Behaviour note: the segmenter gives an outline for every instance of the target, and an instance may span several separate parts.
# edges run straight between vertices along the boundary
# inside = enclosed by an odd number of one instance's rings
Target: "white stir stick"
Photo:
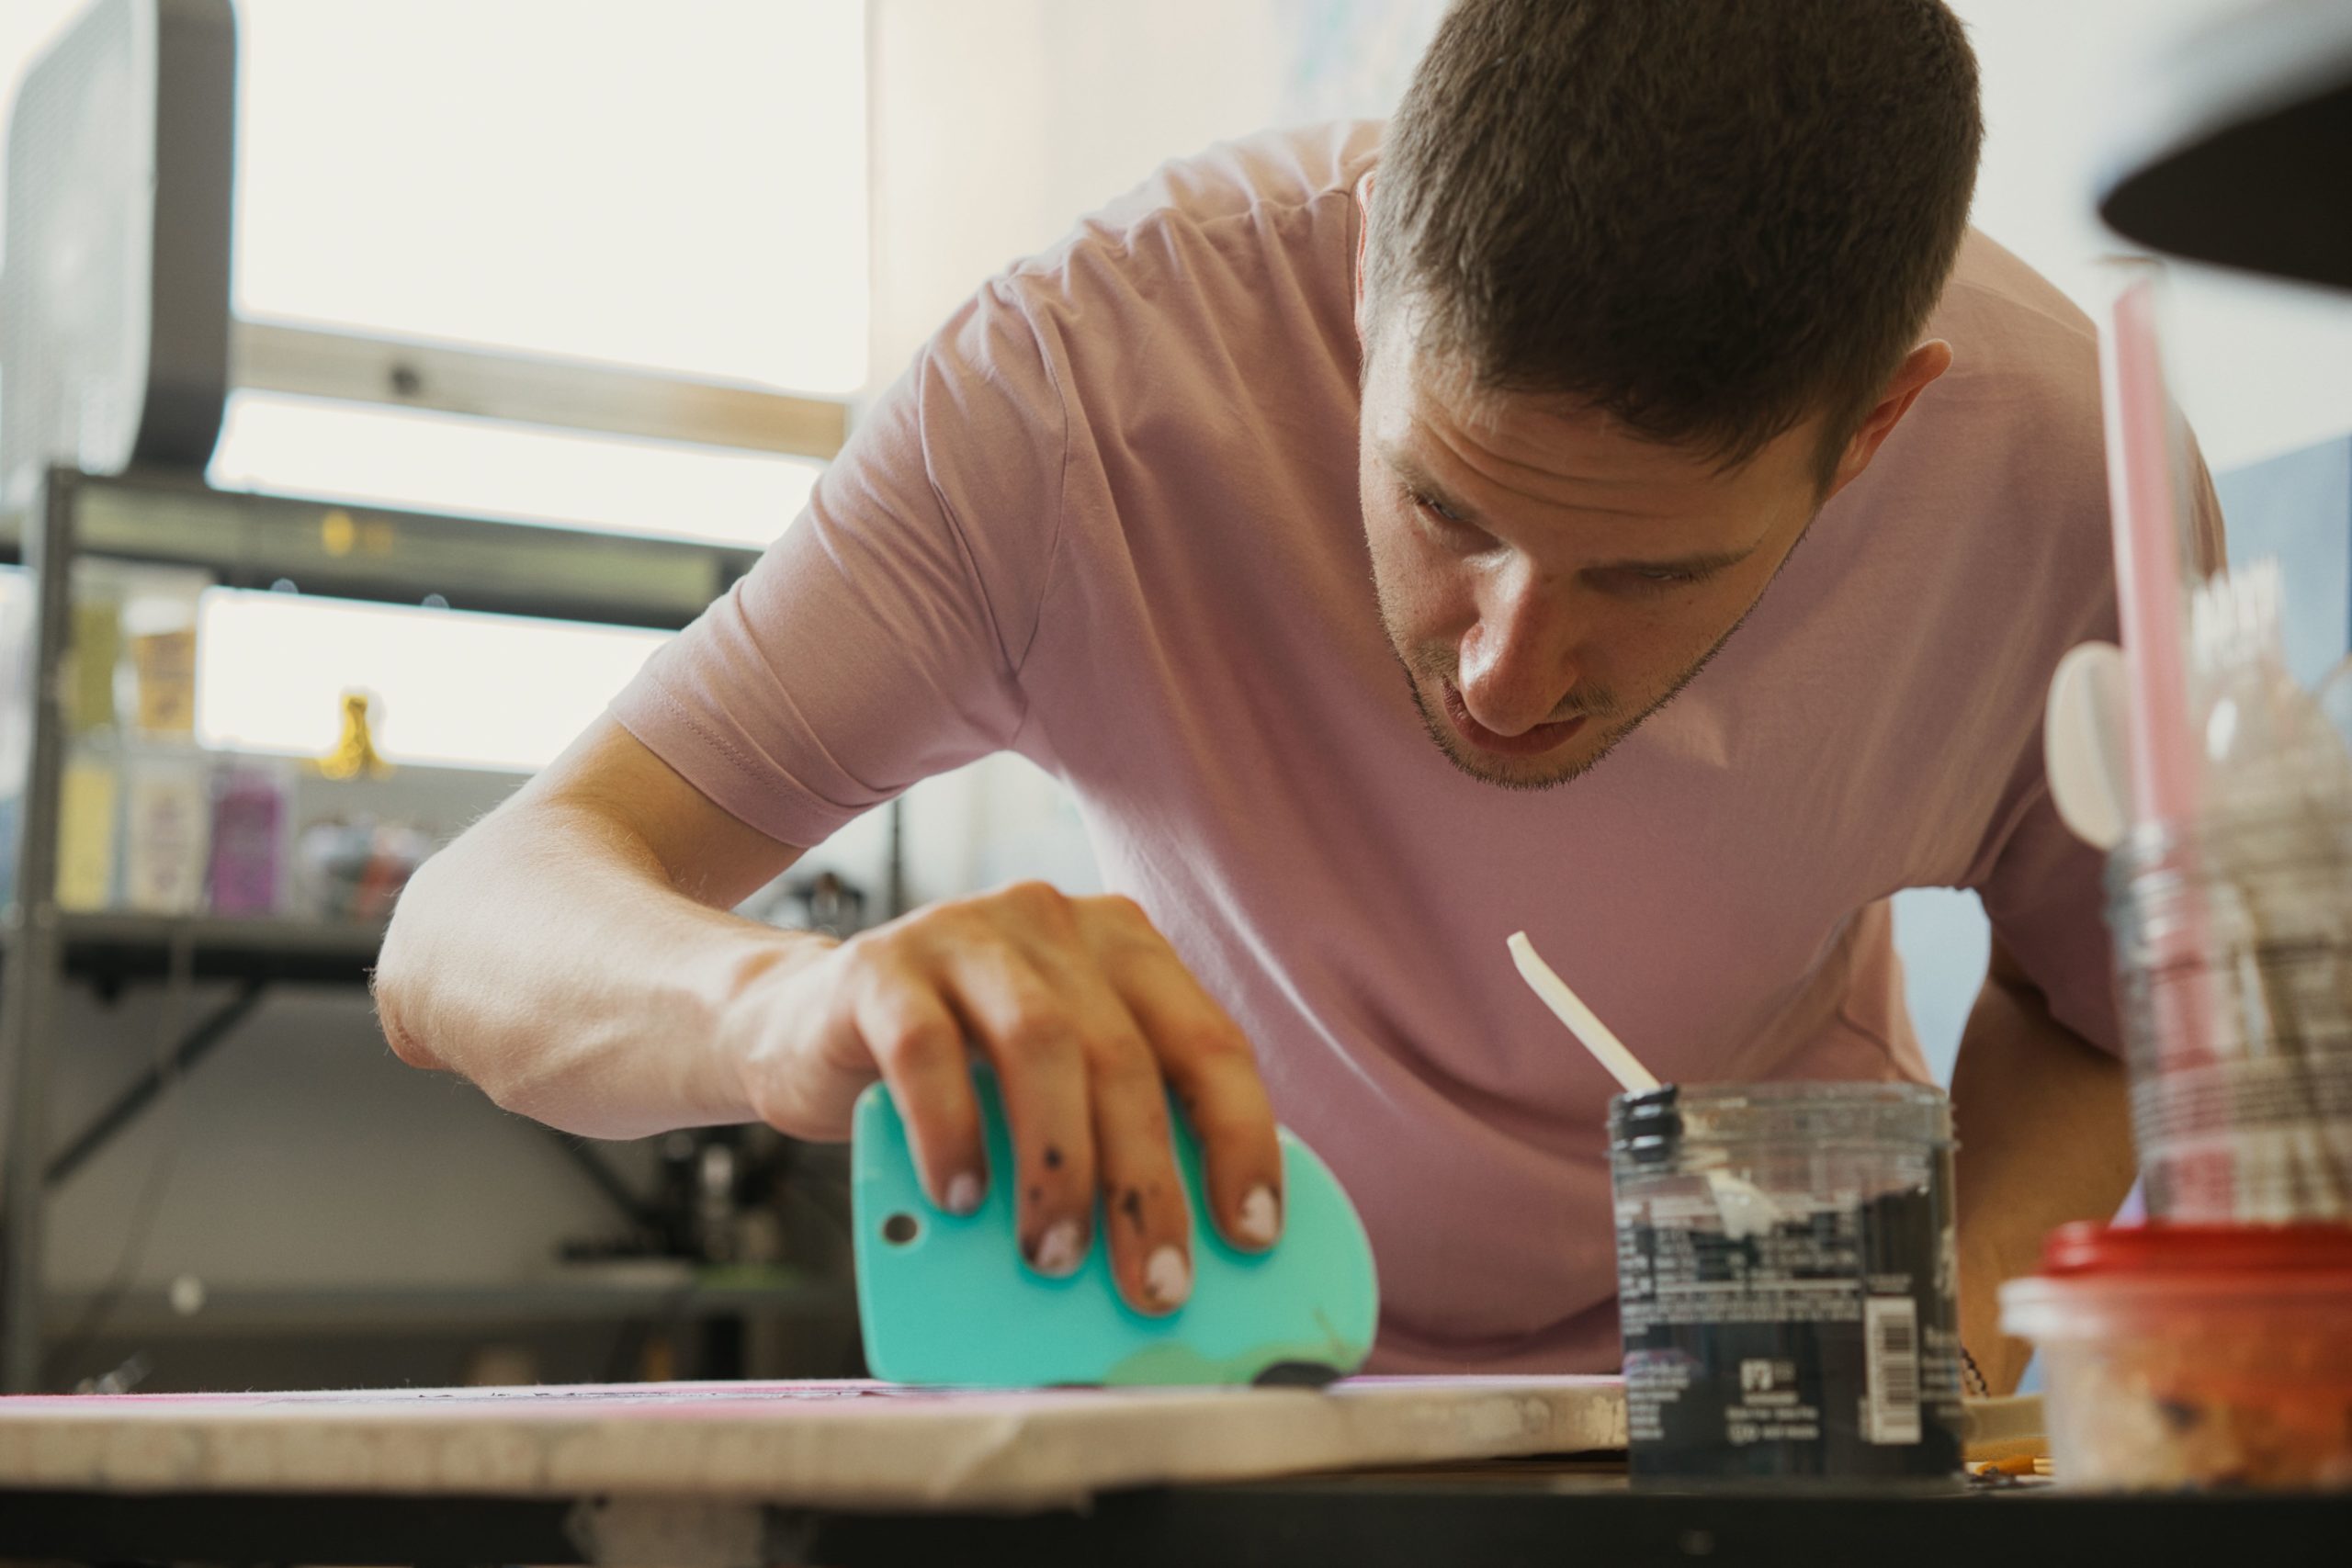
[[[1642,1093],[1660,1089],[1660,1082],[1543,960],[1523,931],[1511,934],[1507,944],[1521,975],[1536,994],[1628,1093]]]
[[[1507,943],[1518,970],[1533,991],[1628,1093],[1638,1094],[1660,1089],[1660,1082],[1536,953],[1524,931],[1512,933]],[[1769,1197],[1750,1182],[1728,1171],[1710,1168],[1705,1174],[1728,1235],[1736,1239],[1763,1233],[1778,1219],[1778,1212]]]

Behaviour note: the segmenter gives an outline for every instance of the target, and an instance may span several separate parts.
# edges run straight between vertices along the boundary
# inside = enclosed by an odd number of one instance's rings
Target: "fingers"
[[[1205,1188],[1221,1232],[1229,1243],[1246,1251],[1266,1251],[1279,1239],[1283,1225],[1284,1198],[1282,1158],[1272,1106],[1251,1057],[1223,1043],[1168,1057],[1167,1068],[1203,1149]]]
[[[1091,1243],[1099,1190],[1113,1274],[1120,1292],[1136,1310],[1156,1314],[1172,1311],[1189,1298],[1192,1280],[1189,1209],[1171,1153],[1165,1093],[1154,1057],[1120,1001],[1080,947],[1064,940],[1023,941],[1023,937],[1067,935],[1049,916],[1032,922],[1005,945],[965,947],[949,960],[949,987],[974,1038],[996,1064],[1023,1171],[1019,1196],[1024,1252],[1042,1273],[1074,1271]]]
[[[1016,1169],[1001,1177],[1015,1184],[1016,1229],[1023,1257],[1039,1273],[1060,1278],[1077,1271],[1091,1244],[1096,1162],[1087,1066],[1075,1023],[1067,1007],[1017,950],[1003,942],[971,942],[950,946],[940,953],[939,984],[972,1042],[995,1066],[1013,1146]]]
[[[1132,905],[1119,914],[1122,934],[1105,945],[1104,964],[1112,983],[1148,1043],[1202,1148],[1205,1190],[1213,1221],[1228,1243],[1246,1251],[1263,1251],[1279,1239],[1283,1215],[1282,1160],[1272,1110],[1246,1036],[1192,976],[1176,953]]]
[[[951,1213],[970,1214],[979,1208],[989,1178],[983,1129],[971,1078],[962,1027],[933,985],[904,965],[886,962],[875,964],[854,987],[851,1021],[889,1087],[907,1128],[920,1176],[932,1201]]]
[[[1172,1153],[1166,1091],[1150,1052],[1129,1024],[1126,1041],[1113,1063],[1099,1067],[1094,1080],[1094,1112],[1101,1165],[1103,1223],[1109,1233],[1114,1271],[1123,1295],[1140,1311],[1156,1314],[1173,1311],[1190,1298],[1193,1274],[1191,1210]]]
[[[1248,1043],[1133,902],[1121,898],[1072,899],[1034,884],[923,911],[844,944],[837,957],[847,970],[822,1046],[801,1058],[839,1064],[815,1075],[829,1083],[871,1059],[899,1104],[922,1182],[933,1201],[955,1213],[977,1211],[989,1180],[1009,1183],[1021,1250],[1033,1269],[1061,1277],[1079,1269],[1102,1226],[1117,1290],[1139,1312],[1165,1314],[1190,1299],[1193,1277],[1191,1202],[1172,1149],[1169,1096],[1171,1085],[1203,1148],[1204,1193],[1214,1224],[1232,1246],[1255,1252],[1272,1246],[1283,1225],[1282,1167],[1271,1107]],[[968,1059],[975,1048],[993,1065],[1012,1140],[1012,1168],[991,1171]]]

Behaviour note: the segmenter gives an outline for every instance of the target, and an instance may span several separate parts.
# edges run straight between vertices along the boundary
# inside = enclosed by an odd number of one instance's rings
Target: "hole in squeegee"
[[[883,1222],[881,1231],[884,1239],[892,1245],[904,1246],[913,1241],[920,1233],[920,1224],[914,1215],[900,1211],[887,1216]]]

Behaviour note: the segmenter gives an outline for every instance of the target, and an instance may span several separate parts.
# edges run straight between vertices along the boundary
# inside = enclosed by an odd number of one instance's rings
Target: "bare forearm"
[[[2035,1270],[2042,1240],[2051,1229],[2072,1220],[2109,1218],[2129,1190],[2135,1171],[2122,1066],[2053,1020],[2040,995],[1996,953],[1994,969],[1972,1013],[1961,1047],[1951,1089],[1960,1151],[1956,1160],[1962,1335],[1996,1393],[2013,1388],[2030,1355],[2030,1347],[1998,1334],[1996,1290],[2001,1281]]]
[[[778,931],[704,906],[672,886],[650,851],[592,815],[548,807],[493,814],[422,869],[403,895],[386,940],[377,976],[378,1008],[392,1047],[412,1065],[452,1070],[472,1080],[502,1106],[582,1134],[624,1138],[680,1126],[748,1120],[752,1114],[724,1038],[729,1006],[748,986],[830,945],[827,939]]]

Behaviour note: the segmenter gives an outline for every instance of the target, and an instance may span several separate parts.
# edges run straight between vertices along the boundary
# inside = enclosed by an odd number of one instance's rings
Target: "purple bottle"
[[[282,821],[285,808],[284,794],[277,780],[267,770],[232,767],[220,773],[214,796],[210,870],[210,908],[215,914],[232,916],[266,916],[277,913],[280,884]]]

